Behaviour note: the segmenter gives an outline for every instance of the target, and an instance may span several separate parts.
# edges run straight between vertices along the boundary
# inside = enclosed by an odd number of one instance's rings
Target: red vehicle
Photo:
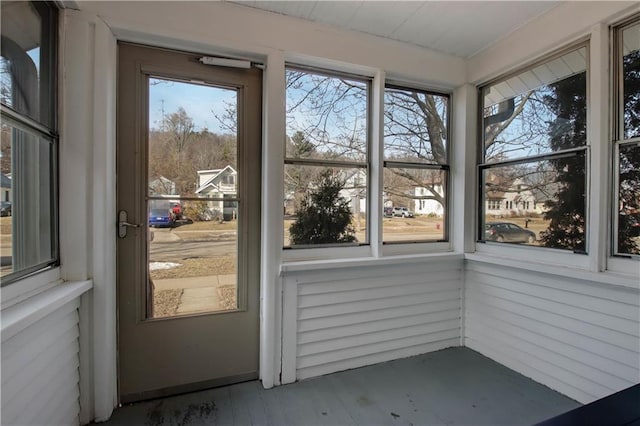
[[[171,211],[175,219],[178,220],[182,218],[182,207],[180,203],[176,202],[172,202],[170,203]]]

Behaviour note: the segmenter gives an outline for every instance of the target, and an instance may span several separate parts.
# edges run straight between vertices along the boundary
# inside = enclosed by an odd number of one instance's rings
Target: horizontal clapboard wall
[[[78,315],[79,299],[75,299],[52,313],[25,328],[15,335],[2,342],[2,425],[69,425],[78,424],[79,402],[79,340]]]
[[[467,261],[465,275],[465,345],[582,403],[588,403],[640,382],[640,295],[637,289],[628,288],[471,261]]]
[[[377,363],[460,345],[461,334],[462,286],[462,259],[435,262],[334,269],[317,272],[300,272],[287,274],[284,279],[283,383]]]

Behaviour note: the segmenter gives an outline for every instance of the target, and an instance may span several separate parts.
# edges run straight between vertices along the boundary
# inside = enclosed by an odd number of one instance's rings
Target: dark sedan
[[[11,216],[12,214],[12,207],[11,202],[7,201],[4,201],[0,202],[0,216]]]
[[[522,243],[527,243],[531,244],[536,241],[536,237],[535,233],[512,223],[504,222],[490,222],[485,224],[485,240],[488,241]]]

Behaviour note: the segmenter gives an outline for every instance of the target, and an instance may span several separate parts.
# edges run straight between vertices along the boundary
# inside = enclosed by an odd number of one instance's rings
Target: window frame
[[[384,82],[383,95],[383,100],[381,106],[383,118],[383,128],[386,120],[384,115],[386,103],[384,99],[386,94],[387,89],[392,89],[408,91],[415,91],[428,95],[432,95],[446,98],[446,164],[439,164],[435,162],[400,161],[386,160],[384,153],[386,148],[384,130],[381,135],[381,151],[380,155],[382,159],[381,173],[384,177],[385,168],[402,168],[416,170],[433,170],[445,172],[446,177],[443,182],[444,186],[444,197],[445,201],[443,217],[444,226],[442,239],[433,240],[425,239],[417,239],[397,241],[384,241],[384,232],[382,226],[379,238],[382,246],[396,246],[404,244],[423,244],[432,245],[440,243],[450,244],[450,228],[451,216],[450,211],[451,201],[452,171],[451,173],[452,145],[451,131],[452,123],[452,97],[451,93],[418,87],[413,85],[392,80],[387,80]],[[384,178],[379,190],[381,198],[384,191]]]
[[[15,129],[37,137],[39,141],[47,141],[50,151],[49,163],[50,170],[49,190],[51,199],[50,208],[50,236],[51,240],[50,259],[38,263],[3,276],[0,283],[2,291],[12,293],[11,299],[19,299],[24,292],[11,285],[21,281],[30,282],[25,292],[30,294],[37,290],[31,288],[40,281],[32,277],[41,274],[52,276],[47,271],[55,270],[60,264],[59,231],[59,132],[59,63],[60,59],[59,36],[60,15],[58,7],[53,2],[28,2],[38,10],[47,9],[47,14],[41,14],[41,50],[40,63],[41,67],[38,78],[38,95],[40,99],[39,106],[46,111],[36,119],[5,104],[0,104],[0,116],[3,122],[11,126]],[[46,78],[41,78],[41,73],[46,73]],[[45,287],[51,284],[48,279]],[[56,271],[53,276],[60,276]],[[47,96],[43,101],[43,94]],[[12,250],[12,259],[14,254]]]
[[[372,200],[371,191],[373,186],[371,181],[372,155],[372,144],[373,90],[374,78],[370,76],[349,72],[290,62],[286,62],[284,67],[285,73],[285,110],[286,108],[286,73],[290,70],[334,78],[343,78],[361,82],[366,84],[366,154],[364,162],[337,160],[329,160],[287,157],[286,143],[283,149],[283,166],[292,165],[316,167],[364,169],[367,177],[366,218],[367,227],[365,232],[366,238],[365,242],[308,245],[283,245],[282,249],[286,254],[288,260],[306,259],[310,257],[315,258],[324,258],[323,253],[329,248],[337,255],[343,256],[348,249],[350,254],[361,256],[370,253],[372,231],[371,220],[371,212]],[[285,138],[287,130],[287,125],[285,121]],[[283,235],[285,231],[284,225],[282,231]],[[281,221],[284,224],[284,216]]]
[[[611,172],[612,176],[611,205],[611,223],[609,227],[610,237],[608,247],[609,256],[608,269],[625,269],[624,264],[630,261],[640,261],[640,254],[622,253],[618,251],[619,227],[619,211],[620,193],[619,189],[620,179],[620,151],[622,147],[636,147],[640,150],[640,136],[625,138],[624,114],[625,110],[624,102],[623,31],[628,28],[635,26],[640,26],[640,14],[635,14],[618,23],[611,26],[611,56],[610,60],[611,66],[611,132],[610,148],[612,153]]]
[[[591,212],[590,188],[591,170],[591,136],[590,127],[591,117],[590,110],[591,106],[590,79],[591,53],[590,38],[586,37],[577,40],[572,43],[550,52],[532,61],[518,66],[513,70],[478,85],[477,162],[476,161],[477,195],[476,215],[477,224],[475,238],[476,252],[497,256],[503,256],[507,253],[510,258],[529,261],[532,249],[541,263],[569,265],[588,270],[590,263],[590,235],[589,224]],[[516,76],[568,54],[585,48],[585,79],[586,131],[585,142],[583,146],[566,149],[528,156],[522,156],[502,161],[486,162],[485,155],[484,124],[484,90],[488,87],[506,81],[510,78]],[[570,156],[574,157],[583,153],[585,157],[584,168],[585,190],[584,219],[585,223],[584,240],[585,244],[584,251],[516,244],[506,244],[483,240],[484,228],[485,221],[484,216],[486,202],[483,172],[493,168],[552,160]]]

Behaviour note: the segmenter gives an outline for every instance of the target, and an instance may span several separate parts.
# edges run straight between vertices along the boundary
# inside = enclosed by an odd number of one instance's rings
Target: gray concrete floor
[[[124,406],[116,410],[107,425],[298,425],[530,425],[577,407],[579,403],[525,377],[467,348],[451,348],[445,350],[324,376],[266,390],[256,381]]]

